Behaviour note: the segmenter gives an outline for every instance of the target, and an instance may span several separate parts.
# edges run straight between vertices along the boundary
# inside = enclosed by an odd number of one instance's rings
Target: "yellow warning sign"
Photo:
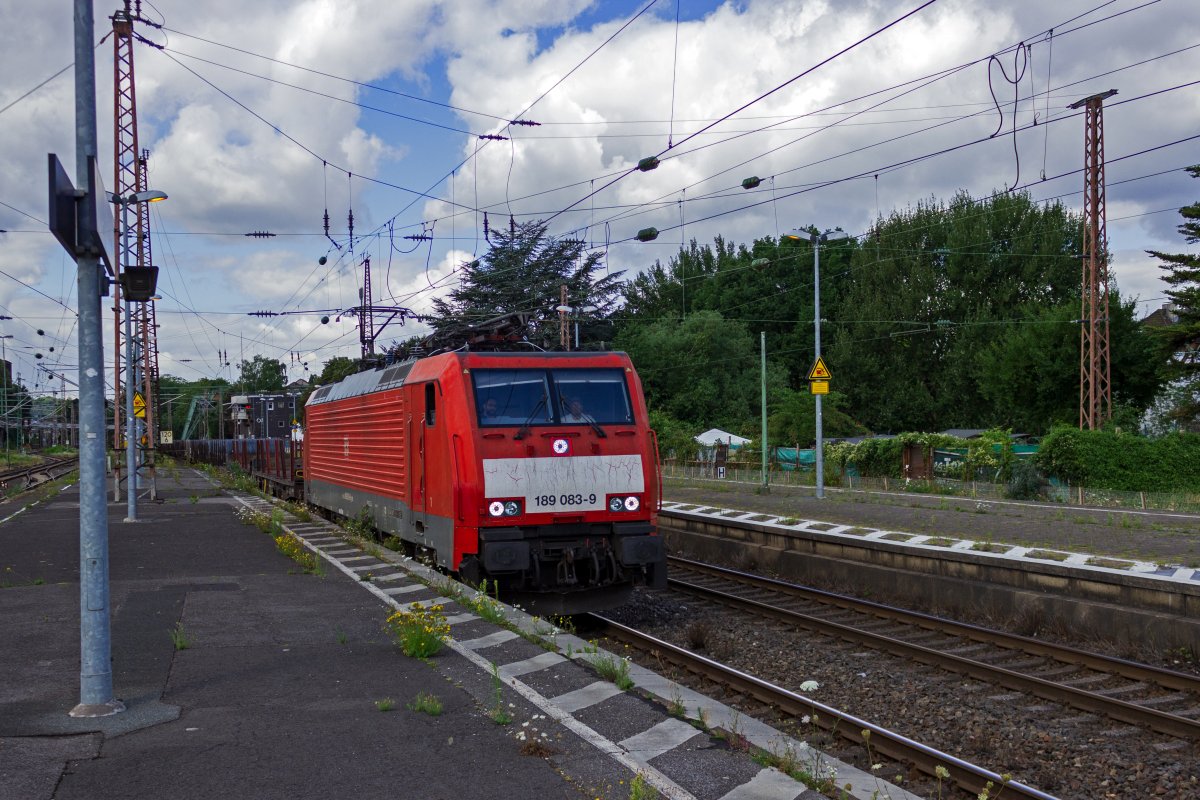
[[[810,392],[814,395],[824,395],[829,394],[829,381],[821,380],[812,380],[810,383]]]
[[[831,374],[822,357],[818,356],[808,374],[807,379],[811,381],[827,381],[831,379]]]
[[[146,414],[146,404],[143,396],[139,393],[135,392],[133,402],[134,415],[139,418],[145,418]]]

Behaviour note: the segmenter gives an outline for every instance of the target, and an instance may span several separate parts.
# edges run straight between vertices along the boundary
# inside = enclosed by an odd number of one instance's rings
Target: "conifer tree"
[[[1162,278],[1171,288],[1165,292],[1174,306],[1173,311],[1177,318],[1174,324],[1159,329],[1171,354],[1170,375],[1179,391],[1174,394],[1176,404],[1166,414],[1184,428],[1194,430],[1200,428],[1200,255],[1184,253],[1172,254],[1155,251],[1146,251],[1164,263],[1158,265],[1167,273]],[[1179,209],[1184,221],[1177,229],[1189,244],[1200,243],[1200,201]],[[1186,168],[1192,177],[1200,178],[1200,164]]]
[[[545,224],[538,221],[517,224],[508,230],[491,230],[491,249],[479,259],[461,265],[461,283],[445,297],[433,300],[434,318],[431,322],[436,335],[449,334],[488,319],[515,312],[527,314],[529,318],[526,335],[530,341],[544,347],[556,347],[559,340],[561,285],[567,285],[567,304],[572,310],[569,315],[573,340],[575,322],[581,327],[581,346],[585,348],[603,339],[611,340],[602,323],[612,315],[621,287],[621,271],[605,274],[603,256],[597,252],[586,252],[586,243],[577,239],[557,239],[547,234]]]

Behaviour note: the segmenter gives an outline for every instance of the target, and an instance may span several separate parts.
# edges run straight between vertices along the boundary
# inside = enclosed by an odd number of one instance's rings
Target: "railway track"
[[[1194,676],[1033,639],[683,559],[672,558],[670,588],[770,619],[897,655],[1088,712],[1183,739],[1200,741],[1200,680]]]
[[[0,492],[19,491],[26,491],[41,484],[61,477],[69,473],[78,466],[78,457],[72,456],[46,461],[34,466],[0,472]]]
[[[1004,777],[990,770],[920,743],[893,731],[820,703],[767,681],[712,660],[593,613],[591,632],[626,644],[652,656],[656,662],[665,661],[704,680],[724,686],[733,693],[773,707],[783,714],[797,718],[808,717],[823,729],[856,745],[869,746],[870,751],[912,766],[931,778],[937,778],[939,768],[946,771],[952,784],[969,795],[978,796],[987,788],[993,793],[1002,785],[1004,797],[1034,800],[1055,800],[1054,796]]]

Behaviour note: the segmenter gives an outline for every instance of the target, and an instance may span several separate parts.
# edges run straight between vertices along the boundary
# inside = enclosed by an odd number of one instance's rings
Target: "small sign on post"
[[[807,376],[810,383],[810,393],[814,395],[825,395],[829,393],[829,389],[831,374],[822,357],[818,356]]]

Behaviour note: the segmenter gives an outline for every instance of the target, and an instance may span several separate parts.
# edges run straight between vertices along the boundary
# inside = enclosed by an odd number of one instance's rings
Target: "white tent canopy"
[[[694,440],[708,448],[719,442],[728,444],[732,447],[738,447],[749,443],[752,440],[718,429],[714,428],[696,436]]]

